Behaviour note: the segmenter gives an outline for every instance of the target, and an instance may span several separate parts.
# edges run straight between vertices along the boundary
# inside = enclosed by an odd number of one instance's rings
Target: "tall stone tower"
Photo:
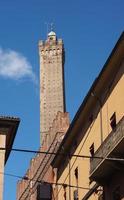
[[[58,111],[65,112],[65,101],[64,80],[64,48],[62,39],[57,39],[56,33],[52,31],[48,34],[46,41],[39,41],[39,46],[40,66],[40,138],[40,143],[42,144],[44,140],[45,136],[48,132],[48,131],[52,124],[56,116]]]

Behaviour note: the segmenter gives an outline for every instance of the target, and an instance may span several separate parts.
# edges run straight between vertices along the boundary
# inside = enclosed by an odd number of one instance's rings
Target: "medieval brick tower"
[[[65,107],[64,84],[64,50],[63,43],[61,39],[57,39],[55,32],[51,31],[48,35],[46,41],[40,41],[39,44],[40,66],[40,138],[41,136],[40,143],[41,145],[39,151],[45,151],[56,152],[69,126],[69,116],[67,112],[65,112]],[[17,183],[17,200],[27,200],[48,199],[52,199],[51,195],[56,196],[51,193],[51,187],[49,183],[46,191],[46,183],[44,188],[43,185],[38,183],[45,183],[43,182],[53,183],[55,178],[56,178],[54,170],[52,168],[51,163],[55,156],[56,155],[44,154],[39,153],[31,159],[30,165],[25,175],[26,179],[23,179]]]
[[[39,47],[40,65],[40,143],[43,144],[45,136],[46,136],[56,116],[58,111],[65,112],[65,105],[64,84],[64,49],[62,39],[57,39],[56,33],[52,31],[48,34],[46,41],[42,41],[42,39],[39,43]]]

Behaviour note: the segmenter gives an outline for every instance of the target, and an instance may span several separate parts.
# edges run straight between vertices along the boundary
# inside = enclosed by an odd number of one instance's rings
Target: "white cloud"
[[[30,63],[28,61],[26,57],[25,57],[21,54],[17,52],[10,49],[8,50],[3,50],[1,47],[0,50],[0,76],[7,78],[14,79],[14,80],[18,80],[24,78],[29,78],[35,82],[36,82],[36,77],[32,69],[32,67]]]

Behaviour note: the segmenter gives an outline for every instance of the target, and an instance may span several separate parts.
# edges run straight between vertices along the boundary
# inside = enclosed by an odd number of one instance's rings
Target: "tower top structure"
[[[48,34],[48,37],[52,36],[56,36],[56,33],[54,31],[50,31]]]
[[[54,31],[50,31],[48,34],[48,40],[52,40],[56,41],[57,40],[56,33]]]
[[[48,49],[46,50],[50,50],[53,46],[54,50],[58,48],[58,50],[61,49],[60,51],[63,50],[64,52],[64,47],[63,40],[59,38],[59,40],[55,31],[51,30],[47,35],[47,36],[46,40],[39,40],[39,46],[41,54],[44,53],[41,51]]]

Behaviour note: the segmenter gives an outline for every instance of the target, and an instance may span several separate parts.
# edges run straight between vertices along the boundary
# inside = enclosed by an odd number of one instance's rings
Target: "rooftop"
[[[15,117],[5,116],[0,116],[0,134],[6,134],[6,144],[5,149],[6,147],[5,158],[5,163],[6,163],[12,148],[13,144],[17,131],[20,121],[20,119]]]

